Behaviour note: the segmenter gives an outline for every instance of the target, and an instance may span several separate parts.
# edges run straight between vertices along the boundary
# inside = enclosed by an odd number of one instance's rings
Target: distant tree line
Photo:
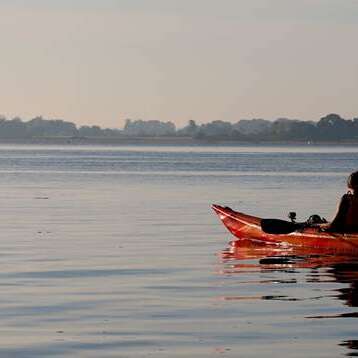
[[[180,134],[189,135],[195,138],[220,139],[228,139],[246,141],[327,141],[358,140],[358,118],[346,120],[336,114],[330,114],[320,119],[318,122],[310,121],[293,120],[284,118],[280,118],[274,121],[270,121],[262,119],[241,120],[236,123],[225,122],[220,120],[198,126],[194,121],[190,121],[187,126],[177,132]]]
[[[10,120],[7,120],[4,116],[0,116],[0,138],[15,138],[22,139],[20,138],[59,137],[112,137],[121,136],[121,131],[117,129],[102,129],[98,126],[83,126],[77,127],[74,123],[58,119],[45,119],[41,117],[36,117],[28,121],[24,121],[17,117]]]
[[[0,115],[0,138],[23,138],[54,137],[89,138],[107,137],[114,138],[155,137],[189,137],[200,140],[218,140],[249,141],[309,141],[313,142],[328,141],[358,141],[358,118],[346,119],[337,114],[329,114],[322,118],[318,122],[297,120],[282,118],[272,121],[261,119],[244,119],[234,123],[218,120],[203,124],[198,124],[191,119],[185,127],[177,129],[173,122],[164,122],[156,120],[127,120],[123,129],[103,129],[98,126],[77,126],[73,123],[59,119],[45,119],[39,116],[26,122],[17,117],[9,120]]]

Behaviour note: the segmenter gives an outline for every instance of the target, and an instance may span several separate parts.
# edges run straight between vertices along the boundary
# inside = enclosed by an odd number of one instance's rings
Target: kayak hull
[[[345,251],[358,251],[358,233],[348,234],[321,232],[318,227],[308,227],[288,234],[276,235],[263,232],[261,228],[261,218],[234,211],[230,208],[212,204],[212,208],[216,213],[225,226],[236,238],[241,239],[250,240],[259,243],[275,245],[295,246],[317,248],[321,249]]]

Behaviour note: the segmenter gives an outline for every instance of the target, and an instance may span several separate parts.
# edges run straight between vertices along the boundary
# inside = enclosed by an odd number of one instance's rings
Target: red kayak
[[[347,234],[339,233],[322,232],[318,227],[305,227],[299,230],[286,234],[270,234],[263,231],[261,227],[261,223],[262,219],[235,211],[230,208],[217,205],[212,205],[212,207],[228,230],[236,237],[240,239],[250,240],[259,243],[278,245],[296,246],[316,248],[339,251],[358,251],[358,233],[351,233]]]

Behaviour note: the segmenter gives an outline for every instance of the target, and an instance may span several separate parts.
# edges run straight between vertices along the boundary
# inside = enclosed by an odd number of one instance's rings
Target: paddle
[[[261,222],[261,227],[264,232],[270,234],[288,234],[304,227],[304,224],[300,223],[296,223],[290,222],[284,220],[276,219],[262,219]]]

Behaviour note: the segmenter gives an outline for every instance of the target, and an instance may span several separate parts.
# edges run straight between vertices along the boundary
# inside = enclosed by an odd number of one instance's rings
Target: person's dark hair
[[[348,177],[347,184],[348,188],[353,189],[357,189],[358,191],[358,171],[357,171],[353,173]]]

